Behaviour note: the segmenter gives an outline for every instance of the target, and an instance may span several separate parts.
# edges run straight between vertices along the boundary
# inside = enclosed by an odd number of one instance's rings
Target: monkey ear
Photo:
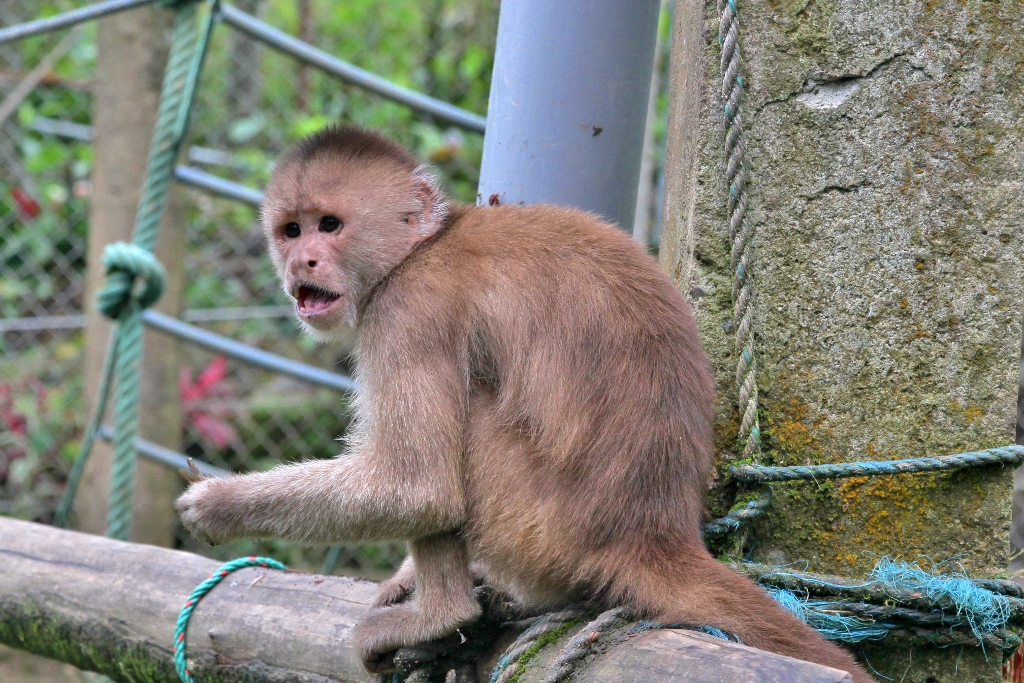
[[[439,230],[447,212],[447,202],[440,189],[436,178],[421,167],[412,174],[413,191],[422,204],[422,209],[415,226],[418,236],[422,239],[432,236]]]

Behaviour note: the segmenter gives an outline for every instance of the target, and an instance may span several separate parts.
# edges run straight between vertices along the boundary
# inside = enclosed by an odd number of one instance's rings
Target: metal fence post
[[[628,230],[633,221],[660,0],[505,0],[501,7],[478,200],[487,204],[495,194],[501,203],[557,203],[594,212]]]

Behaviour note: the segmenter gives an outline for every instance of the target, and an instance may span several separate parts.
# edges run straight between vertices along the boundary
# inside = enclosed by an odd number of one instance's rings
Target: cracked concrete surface
[[[859,78],[850,78],[818,84],[811,81],[804,91],[795,97],[798,101],[813,109],[834,109],[842,105],[859,87]]]
[[[1021,1],[937,0],[895,5],[869,0],[740,1],[741,43],[745,62],[749,216],[756,224],[754,266],[761,419],[769,459],[779,465],[937,455],[1013,442],[1024,291],[1024,29]],[[1006,574],[1012,481],[1009,469],[970,472],[777,485],[774,510],[746,537],[718,552],[748,552],[756,559],[773,562],[807,561],[811,570],[859,575],[869,570],[877,556],[955,558],[975,576]],[[711,490],[712,511],[718,515],[749,493],[725,484],[724,470],[737,459],[731,288],[715,6],[707,3],[704,29],[706,68],[695,200],[670,200],[662,252],[682,255],[669,272],[692,274],[679,288],[704,294],[694,299],[707,352],[719,378],[718,437],[721,476]],[[961,680],[999,680],[982,656],[974,679],[961,662]],[[910,668],[905,681],[927,680],[924,663]],[[696,236],[692,244],[683,238],[690,225]]]

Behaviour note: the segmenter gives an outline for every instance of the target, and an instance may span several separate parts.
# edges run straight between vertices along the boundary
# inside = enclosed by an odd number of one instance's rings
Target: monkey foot
[[[465,604],[452,603],[424,608],[414,600],[389,607],[373,608],[356,627],[354,636],[364,665],[370,673],[385,673],[396,669],[395,654],[400,647],[417,646],[432,650],[443,645],[435,642],[455,633],[459,628],[475,621],[480,617],[482,609],[470,595]]]
[[[371,653],[363,656],[363,664],[367,671],[372,674],[380,674],[392,672],[396,670],[395,657],[397,650],[391,650],[393,651],[381,653]]]

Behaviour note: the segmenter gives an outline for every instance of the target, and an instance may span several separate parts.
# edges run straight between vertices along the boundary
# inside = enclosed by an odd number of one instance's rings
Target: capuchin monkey
[[[599,607],[624,605],[650,620],[711,625],[735,634],[747,645],[848,671],[858,683],[872,681],[849,655],[780,607],[763,589],[713,559],[703,544],[704,493],[712,471],[712,378],[688,304],[648,254],[624,232],[585,212],[550,205],[474,207],[450,203],[412,154],[378,133],[351,127],[329,127],[298,144],[276,165],[261,215],[272,259],[303,326],[319,339],[356,327],[354,420],[343,455],[192,484],[176,503],[184,524],[195,536],[215,543],[237,538],[282,538],[324,544],[404,539],[410,554],[355,631],[357,645],[368,671],[389,671],[395,649],[448,635],[482,615],[474,594],[474,572],[526,606],[555,608],[583,600]]]

